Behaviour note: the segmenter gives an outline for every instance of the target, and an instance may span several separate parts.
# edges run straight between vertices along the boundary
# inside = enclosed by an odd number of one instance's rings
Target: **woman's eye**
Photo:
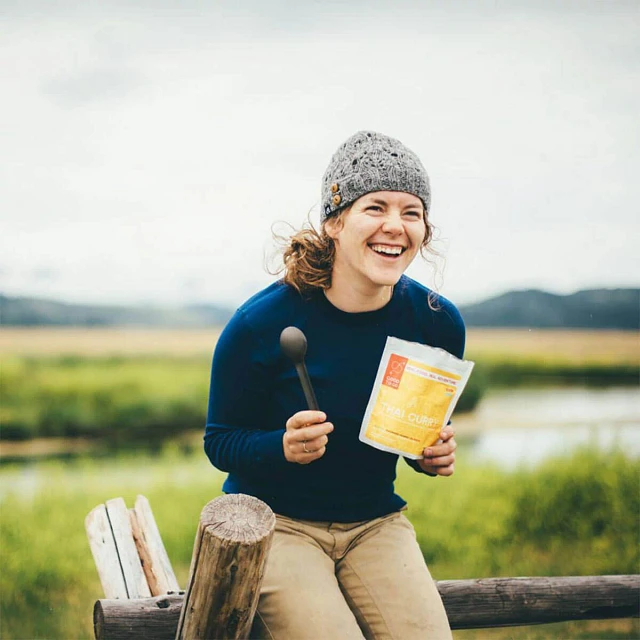
[[[382,212],[382,207],[375,205],[369,205],[366,210],[369,211],[371,211],[377,213]]]
[[[422,218],[422,213],[418,211],[407,211],[406,213],[405,211],[405,216],[411,217],[414,218]]]

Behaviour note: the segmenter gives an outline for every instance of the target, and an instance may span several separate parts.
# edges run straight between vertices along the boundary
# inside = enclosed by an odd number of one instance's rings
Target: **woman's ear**
[[[331,239],[335,240],[338,231],[336,222],[336,218],[329,218],[325,223],[324,228],[326,233]]]
[[[326,233],[329,237],[335,241],[339,233],[343,226],[343,217],[347,211],[343,211],[338,214],[333,216],[326,220],[324,224],[324,229]]]

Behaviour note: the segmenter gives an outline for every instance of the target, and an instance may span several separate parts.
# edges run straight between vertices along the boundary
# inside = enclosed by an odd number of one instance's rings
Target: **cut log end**
[[[94,636],[96,640],[104,640],[105,636],[104,623],[104,613],[102,604],[99,599],[94,605],[93,614],[93,618]]]
[[[219,497],[208,503],[201,512],[200,521],[202,528],[210,535],[235,543],[254,545],[272,534],[275,524],[275,516],[267,505],[255,497],[242,494],[230,494]]]

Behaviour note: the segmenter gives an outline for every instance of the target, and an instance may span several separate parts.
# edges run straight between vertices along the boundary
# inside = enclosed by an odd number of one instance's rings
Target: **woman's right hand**
[[[326,413],[319,411],[304,410],[297,413],[290,417],[286,424],[286,431],[283,437],[283,444],[284,454],[287,461],[300,464],[308,464],[318,459],[324,455],[328,439],[327,435],[333,431],[333,425],[326,421]]]

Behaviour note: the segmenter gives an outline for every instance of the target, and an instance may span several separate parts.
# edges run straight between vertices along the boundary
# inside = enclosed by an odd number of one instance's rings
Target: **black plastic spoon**
[[[309,410],[319,410],[318,404],[306,367],[304,358],[307,350],[307,341],[303,332],[296,327],[290,326],[283,330],[280,337],[280,344],[282,352],[294,363],[308,406]]]

